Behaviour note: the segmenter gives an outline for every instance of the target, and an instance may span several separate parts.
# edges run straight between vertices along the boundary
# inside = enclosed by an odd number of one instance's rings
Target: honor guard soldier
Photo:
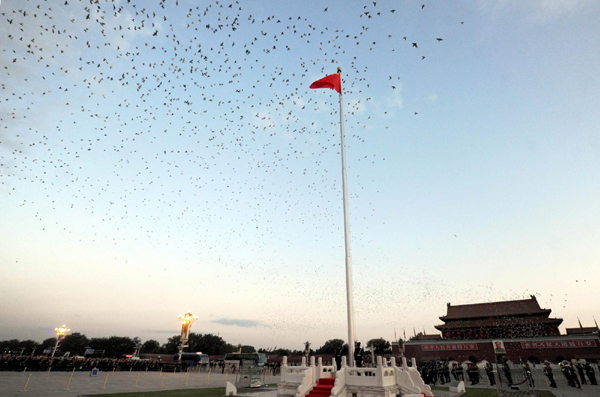
[[[457,376],[459,381],[464,381],[464,372],[462,364],[461,365],[457,365],[457,371],[456,369]]]
[[[581,384],[587,384],[586,378],[584,373],[584,369],[581,363],[576,363],[575,366],[581,380]]]
[[[530,387],[534,389],[535,385],[531,372],[531,370],[528,363],[526,361],[522,363],[522,365],[524,372],[526,378]]]
[[[587,362],[584,364],[584,368],[587,375],[590,380],[591,385],[597,385],[597,382],[594,371],[591,365]]]
[[[361,344],[360,342],[356,342],[355,361],[355,363],[356,367],[360,367],[359,368],[363,366],[363,358],[364,350],[361,346]]]
[[[543,369],[544,373],[548,380],[551,388],[556,388],[557,386],[555,382],[553,374],[552,369],[549,362],[545,360],[543,367]]]
[[[503,371],[505,375],[509,386],[510,386],[513,384],[511,371],[507,361],[505,360],[504,359],[503,367]]]
[[[495,381],[494,373],[492,364],[488,363],[486,363],[485,368],[486,374],[488,378],[490,386],[494,386],[496,382]]]

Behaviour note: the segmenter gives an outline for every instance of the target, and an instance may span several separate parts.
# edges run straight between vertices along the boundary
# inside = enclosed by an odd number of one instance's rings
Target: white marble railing
[[[302,397],[306,395],[315,385],[314,372],[314,367],[310,367],[305,369],[302,380],[300,384],[297,389],[295,397]]]
[[[311,370],[311,367],[303,366],[287,366],[283,367],[282,366],[280,381],[286,383],[301,383],[304,378],[306,370]]]
[[[343,366],[339,371],[336,371],[335,376],[336,380],[334,386],[331,391],[331,397],[345,396],[346,384],[346,373],[347,367]]]
[[[317,381],[322,378],[330,378],[335,377],[336,368],[335,365],[328,366],[324,366],[322,362],[322,358],[320,357],[319,356],[317,363],[315,379]]]
[[[341,370],[337,371],[335,366],[323,366],[320,358],[315,366],[315,358],[311,356],[310,365],[306,365],[306,360],[303,360],[302,366],[290,367],[285,359],[282,367],[281,382],[278,387],[278,396],[283,397],[304,397],[316,384],[320,378],[336,378],[330,397],[345,397],[350,393],[355,393],[366,388],[373,388],[380,391],[375,394],[382,393],[382,397],[390,397],[399,391],[403,394],[424,394],[428,396],[433,396],[430,387],[423,382],[413,360],[413,367],[408,367],[405,357],[402,361],[402,366],[398,367],[394,358],[388,362],[377,356],[377,366],[372,368],[365,368],[347,367],[345,357],[343,357]]]

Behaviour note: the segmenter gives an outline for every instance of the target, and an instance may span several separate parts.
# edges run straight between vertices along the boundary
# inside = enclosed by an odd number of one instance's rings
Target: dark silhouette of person
[[[356,350],[354,355],[355,357],[355,366],[358,367],[362,367],[363,365],[363,357],[364,351],[362,347],[360,342],[357,342],[356,345]]]

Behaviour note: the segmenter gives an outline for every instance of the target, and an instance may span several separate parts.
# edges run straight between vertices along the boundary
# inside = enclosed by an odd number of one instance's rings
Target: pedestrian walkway
[[[93,395],[101,393],[111,393],[147,391],[225,387],[227,381],[236,384],[236,374],[209,373],[205,372],[175,373],[143,372],[100,372],[97,377],[91,377],[89,372],[56,372],[52,373],[44,372],[19,373],[15,372],[0,372],[0,397],[47,397]],[[268,383],[276,383],[279,377],[267,376],[263,379]],[[265,397],[276,397],[276,392],[265,392]]]

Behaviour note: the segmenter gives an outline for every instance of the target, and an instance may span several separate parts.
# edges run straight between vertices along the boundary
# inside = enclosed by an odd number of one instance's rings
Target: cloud
[[[251,320],[237,319],[219,318],[221,319],[213,320],[212,323],[215,323],[225,325],[232,325],[246,328],[250,328],[262,326],[263,324],[257,321]]]
[[[438,97],[436,93],[434,93],[428,96],[428,100],[432,101],[436,101]]]

